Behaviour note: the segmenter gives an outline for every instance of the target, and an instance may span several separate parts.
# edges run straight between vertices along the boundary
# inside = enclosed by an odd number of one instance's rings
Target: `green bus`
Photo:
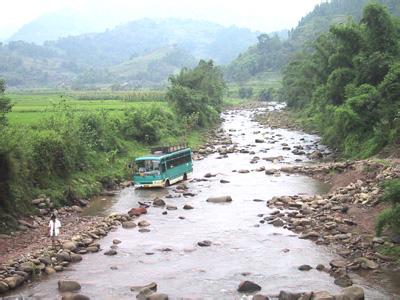
[[[193,170],[192,157],[192,152],[190,148],[176,146],[172,147],[160,147],[151,149],[151,154],[135,159],[134,167],[133,182],[135,187],[141,187],[145,188],[150,187],[166,187],[179,181],[187,179],[189,174],[191,174]]]

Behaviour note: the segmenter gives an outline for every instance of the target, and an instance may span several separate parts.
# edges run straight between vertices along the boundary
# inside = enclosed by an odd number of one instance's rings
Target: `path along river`
[[[270,176],[263,172],[237,173],[232,170],[246,169],[253,170],[261,166],[271,168],[290,163],[300,158],[305,163],[311,163],[305,156],[296,156],[290,151],[282,150],[282,143],[315,147],[319,137],[302,133],[278,129],[264,128],[252,120],[255,110],[241,110],[224,113],[222,128],[231,135],[232,142],[260,157],[283,156],[283,162],[270,162],[261,159],[255,164],[249,164],[253,155],[246,153],[229,154],[227,158],[217,159],[219,154],[213,154],[200,161],[194,162],[194,173],[189,179],[202,178],[208,172],[218,175],[205,181],[188,180],[187,184],[190,192],[197,194],[192,197],[184,197],[174,191],[175,187],[153,190],[136,190],[132,187],[122,190],[118,196],[110,199],[98,198],[85,213],[92,214],[106,214],[114,211],[126,212],[140,202],[150,201],[156,197],[162,198],[169,204],[179,207],[163,216],[164,208],[150,207],[147,214],[139,218],[150,222],[150,232],[140,233],[137,227],[133,229],[119,229],[101,240],[102,249],[108,249],[112,244],[113,239],[121,239],[116,256],[105,256],[102,252],[85,255],[82,262],[73,265],[71,270],[60,273],[18,291],[20,295],[52,299],[60,298],[57,289],[57,281],[61,279],[77,280],[82,286],[81,293],[93,299],[135,299],[135,293],[130,291],[130,287],[156,282],[158,286],[158,291],[169,295],[171,299],[249,299],[235,291],[242,280],[251,280],[262,286],[261,294],[276,295],[281,290],[297,291],[326,290],[334,293],[341,290],[327,273],[314,270],[304,272],[297,269],[301,264],[308,264],[314,267],[318,264],[329,265],[329,261],[336,257],[329,249],[299,238],[290,231],[266,223],[261,224],[259,214],[267,214],[272,211],[266,207],[266,201],[276,195],[311,194],[326,192],[329,186],[307,177],[294,175]],[[388,295],[376,288],[369,287],[361,278],[353,278],[356,283],[364,287],[368,299],[390,299]],[[214,204],[205,201],[209,196],[231,195],[233,202],[225,204]],[[256,138],[274,137],[276,143],[254,143]],[[208,239],[214,243],[209,247],[199,247],[196,242]],[[191,204],[195,209],[183,210],[183,204]],[[227,184],[220,183],[221,179],[229,180]],[[257,202],[253,199],[261,199],[265,202]],[[174,198],[165,198],[168,194]],[[164,251],[167,247],[172,251]]]

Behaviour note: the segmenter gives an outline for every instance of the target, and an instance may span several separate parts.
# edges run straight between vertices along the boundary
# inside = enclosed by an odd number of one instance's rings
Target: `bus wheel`
[[[184,173],[183,178],[183,179],[185,182],[188,178],[186,173]]]
[[[170,181],[167,179],[165,182],[164,187],[169,187],[170,185]]]

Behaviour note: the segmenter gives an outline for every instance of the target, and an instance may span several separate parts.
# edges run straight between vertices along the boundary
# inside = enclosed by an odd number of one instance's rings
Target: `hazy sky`
[[[65,8],[71,8],[85,15],[91,15],[96,17],[96,22],[103,23],[106,28],[128,21],[146,17],[151,18],[166,18],[171,17],[188,18],[212,21],[225,25],[235,25],[265,32],[270,32],[294,27],[303,15],[312,10],[315,5],[322,1],[320,0],[215,0],[14,0],[3,3],[0,21],[0,38],[6,38],[23,25],[43,14]]]

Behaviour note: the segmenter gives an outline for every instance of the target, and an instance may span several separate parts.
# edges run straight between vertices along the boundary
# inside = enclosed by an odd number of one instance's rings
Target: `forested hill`
[[[105,83],[135,87],[147,85],[153,86],[163,84],[170,73],[176,72],[183,66],[191,67],[200,58],[211,59],[220,64],[229,62],[240,53],[256,42],[258,33],[248,29],[233,27],[226,27],[213,23],[201,21],[178,19],[155,20],[143,19],[118,26],[113,29],[98,33],[85,34],[62,38],[55,41],[47,41],[42,45],[38,45],[21,41],[14,41],[0,46],[0,78],[5,79],[9,87],[84,87],[88,85],[97,85]],[[147,65],[143,70],[128,70],[122,66],[128,65],[132,67]],[[125,70],[121,76],[114,76],[113,71],[121,68]],[[154,72],[160,72],[155,77]]]
[[[316,6],[313,11],[301,19],[297,27],[291,30],[287,40],[281,40],[276,36],[272,36],[261,35],[257,44],[252,46],[245,52],[241,54],[231,63],[225,69],[225,77],[231,81],[245,81],[255,76],[260,76],[263,72],[280,71],[286,66],[289,60],[296,52],[301,50],[303,46],[308,45],[323,32],[327,32],[332,24],[341,23],[345,22],[351,17],[356,23],[360,20],[363,9],[371,0],[333,0]],[[376,0],[375,2],[380,3],[388,8],[391,13],[400,17],[400,0]]]
[[[377,4],[368,4],[364,10],[359,22],[349,21],[343,24],[333,25],[328,32],[319,36],[310,49],[294,57],[284,71],[281,96],[286,101],[288,106],[299,110],[303,118],[319,129],[326,143],[342,151],[344,156],[363,158],[376,154],[386,147],[391,154],[400,155],[400,18],[392,15],[384,6]]]

